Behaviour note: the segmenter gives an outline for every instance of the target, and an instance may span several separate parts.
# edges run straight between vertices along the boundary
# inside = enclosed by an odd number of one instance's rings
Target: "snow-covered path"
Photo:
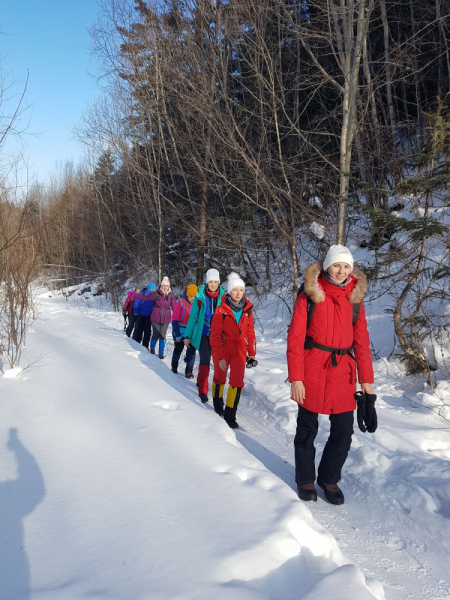
[[[372,449],[368,446],[357,446],[360,441],[356,439],[346,466],[345,477],[340,484],[345,493],[346,504],[338,509],[325,502],[323,492],[318,488],[319,502],[309,506],[315,519],[334,535],[341,549],[362,569],[366,576],[375,578],[383,584],[386,596],[389,600],[450,599],[450,525],[447,519],[436,513],[432,499],[421,489],[405,481],[412,470],[410,461],[405,458],[405,474],[396,466],[394,472],[389,472],[385,450]],[[276,420],[265,415],[263,410],[253,404],[249,406],[242,406],[240,420],[241,428],[236,437],[243,445],[269,469],[295,490],[292,437],[280,428]],[[327,421],[323,418],[322,429],[319,433],[318,448],[323,449],[327,436]],[[434,478],[442,477],[448,481],[449,467],[447,463]],[[418,472],[421,467],[421,459],[425,465],[431,459],[422,457],[413,465]],[[404,506],[408,501],[412,503],[410,509]],[[401,501],[396,497],[400,490]],[[398,464],[404,462],[399,456]],[[355,432],[357,439],[362,434]],[[419,497],[414,499],[414,492]]]
[[[342,554],[333,536],[315,522],[308,508],[298,501],[295,493],[242,447],[231,430],[211,410],[200,405],[190,381],[175,377],[158,359],[125,338],[120,330],[107,324],[118,316],[89,310],[77,311],[58,299],[42,300],[40,317],[29,336],[25,357],[34,364],[20,379],[0,379],[0,515],[0,597],[5,600],[97,598],[173,600],[177,599],[278,600],[324,598],[332,594],[336,600],[383,598],[382,587],[375,581],[365,579],[361,571]]]

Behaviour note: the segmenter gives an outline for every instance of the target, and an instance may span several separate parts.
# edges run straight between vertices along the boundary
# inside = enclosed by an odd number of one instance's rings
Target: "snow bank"
[[[24,598],[64,599],[95,597],[167,600],[210,598],[230,600],[322,598],[332,590],[335,600],[385,598],[381,585],[370,580],[341,552],[333,535],[315,521],[308,507],[299,502],[294,491],[268,470],[237,441],[234,433],[209,407],[199,404],[194,384],[172,374],[162,362],[120,332],[121,316],[104,311],[102,319],[89,318],[63,301],[42,298],[42,318],[35,323],[31,346],[24,352],[30,364],[42,356],[18,386],[3,377],[0,438],[2,518],[1,529],[4,543],[0,547],[0,580],[8,598],[20,592]],[[99,317],[101,311],[91,311],[92,317]]]

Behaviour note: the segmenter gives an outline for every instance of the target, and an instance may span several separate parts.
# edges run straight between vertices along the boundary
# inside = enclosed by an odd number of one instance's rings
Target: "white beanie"
[[[324,261],[323,266],[325,272],[329,266],[338,263],[345,263],[349,265],[353,271],[353,266],[354,260],[352,255],[348,248],[342,245],[338,244],[330,247],[328,251]]]
[[[168,277],[166,275],[162,280],[160,285],[162,286],[164,285],[168,285],[170,288],[170,281]]]
[[[212,268],[207,271],[205,281],[206,285],[207,284],[211,281],[216,281],[220,283],[220,278],[219,271],[216,269]]]
[[[245,291],[245,284],[244,282],[237,273],[232,272],[228,277],[227,284],[227,293],[230,294],[230,293],[233,289],[237,287],[242,287]]]

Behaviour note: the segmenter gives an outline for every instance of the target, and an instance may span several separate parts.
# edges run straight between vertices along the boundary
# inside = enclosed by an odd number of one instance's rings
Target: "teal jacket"
[[[190,339],[192,346],[198,350],[201,342],[203,328],[205,323],[206,303],[205,293],[206,284],[200,286],[199,290],[193,301],[188,323],[186,329],[185,336]],[[222,299],[226,294],[226,292],[222,286],[219,286],[219,292],[217,306],[220,306]]]

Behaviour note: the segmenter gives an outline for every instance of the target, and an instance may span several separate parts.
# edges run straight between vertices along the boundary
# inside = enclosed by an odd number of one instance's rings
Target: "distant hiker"
[[[171,289],[170,282],[168,277],[164,277],[158,289],[147,295],[137,295],[136,298],[140,300],[148,300],[155,301],[151,315],[152,335],[150,345],[150,352],[154,355],[157,342],[159,339],[159,350],[158,354],[159,358],[163,359],[166,340],[167,329],[171,321],[171,317],[172,311],[175,305],[175,296]]]
[[[365,275],[355,267],[352,255],[346,246],[334,245],[329,249],[324,261],[315,263],[306,270],[303,290],[298,296],[289,329],[287,344],[287,358],[289,377],[291,384],[291,399],[298,403],[297,429],[294,442],[296,478],[299,497],[306,501],[317,501],[317,495],[314,484],[316,478],[314,441],[318,430],[318,414],[328,415],[331,424],[329,437],[324,449],[318,469],[317,483],[324,490],[327,500],[333,504],[344,504],[344,495],[337,484],[341,478],[341,470],[346,460],[351,444],[354,420],[356,381],[356,368],[363,393],[374,401],[372,384],[374,380],[369,337],[362,299],[365,295],[367,284]]]
[[[198,287],[194,284],[189,284],[182,298],[177,301],[172,316],[172,333],[174,341],[174,351],[173,351],[171,368],[174,373],[178,373],[178,366],[181,355],[184,349],[184,342],[186,329],[193,301],[198,292]],[[185,371],[185,377],[189,379],[193,379],[193,367],[195,362],[196,350],[191,344],[187,348],[185,359],[186,366]]]
[[[134,302],[134,310],[137,320],[135,327],[135,331],[133,335],[133,339],[144,346],[145,348],[149,349],[150,338],[151,334],[151,322],[150,320],[154,304],[154,300],[143,300],[136,298]],[[155,291],[157,286],[154,282],[150,282],[145,289],[144,294],[148,295]]]
[[[214,314],[212,321],[210,338],[214,363],[213,396],[214,409],[219,415],[223,415],[225,420],[231,428],[238,428],[236,413],[244,384],[244,377],[245,367],[248,359],[254,361],[256,353],[256,341],[253,317],[253,305],[244,297],[245,283],[236,273],[230,273],[227,282],[227,294]],[[228,368],[230,368],[230,375],[225,407],[224,411],[223,394]]]
[[[141,288],[135,288],[135,291],[127,291],[127,297],[124,304],[123,309],[123,314],[125,323],[128,318],[128,323],[125,330],[127,337],[131,336],[137,320],[134,310],[135,295],[141,291]]]
[[[217,307],[220,306],[223,297],[226,293],[224,289],[220,285],[220,276],[218,270],[214,269],[209,269],[206,274],[205,280],[205,284],[200,287],[192,306],[186,330],[184,343],[188,347],[191,345],[199,351],[200,361],[197,379],[197,384],[200,398],[202,403],[208,402],[208,382],[210,367],[211,356],[210,333],[211,320]]]

